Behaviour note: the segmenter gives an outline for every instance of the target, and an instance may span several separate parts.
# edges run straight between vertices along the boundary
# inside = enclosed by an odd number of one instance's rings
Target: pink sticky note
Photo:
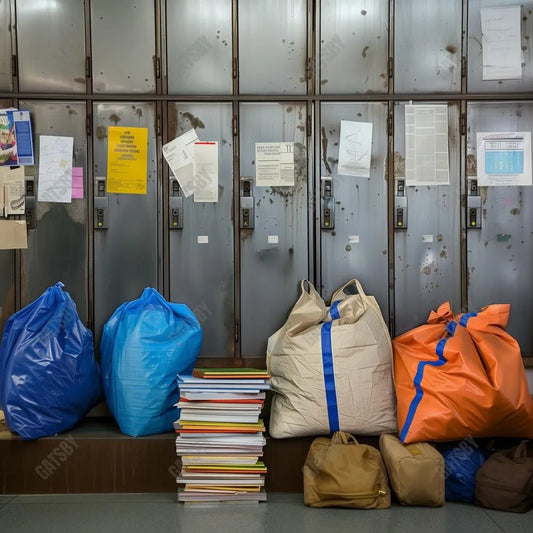
[[[81,199],[84,197],[83,182],[83,167],[72,167],[72,199]]]

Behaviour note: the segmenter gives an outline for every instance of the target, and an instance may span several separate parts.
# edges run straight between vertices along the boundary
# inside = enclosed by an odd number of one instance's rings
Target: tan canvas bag
[[[379,446],[389,477],[392,488],[401,504],[408,505],[441,506],[445,504],[445,469],[443,456],[431,445],[427,443],[415,443],[407,445],[402,444],[397,435],[383,434],[380,438]]]
[[[392,367],[392,349],[389,333],[375,298],[365,294],[360,282],[354,278],[333,294],[331,308],[327,307],[311,283],[306,280],[301,282],[301,294],[283,326],[268,339],[266,365],[272,376],[271,382],[274,393],[271,409],[269,432],[273,438],[327,435],[339,430],[358,435],[374,435],[397,431],[396,408]],[[330,352],[326,351],[325,335],[328,347]]]
[[[314,507],[346,507],[362,509],[376,509],[387,508],[391,506],[391,500],[386,471],[379,450],[371,446],[358,444],[357,440],[350,434],[339,431],[334,433],[331,439],[323,437],[316,438],[311,445],[303,468],[304,480],[304,504]]]

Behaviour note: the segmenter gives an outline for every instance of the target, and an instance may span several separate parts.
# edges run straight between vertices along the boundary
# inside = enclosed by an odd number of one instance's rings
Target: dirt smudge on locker
[[[106,127],[102,126],[98,126],[96,129],[96,136],[98,140],[104,140],[106,137],[107,139],[107,131]]]
[[[395,151],[394,154],[394,172],[395,176],[401,177],[405,176],[405,159],[403,155],[399,152]]]
[[[346,252],[350,252],[352,249],[350,245],[348,245],[350,244],[346,245],[345,250]]]
[[[136,113],[139,117],[141,117],[143,116],[143,112],[141,107],[137,107],[134,105],[132,105],[132,108]]]
[[[86,82],[85,78],[81,77],[77,77],[72,80],[76,82],[76,83],[85,84]]]
[[[422,270],[423,273],[427,275],[430,275],[431,273],[431,267],[429,266],[425,266]]]
[[[331,174],[331,168],[328,162],[327,154],[328,146],[328,140],[325,128],[323,125],[321,129],[322,135],[322,152],[323,162],[325,167],[327,171]]]
[[[190,123],[192,128],[204,129],[205,127],[204,123],[200,120],[200,118],[195,116],[188,112],[181,113],[180,111],[180,115],[189,120]]]
[[[173,137],[177,136],[178,132],[178,120],[177,105],[168,105],[168,118],[169,130],[169,134]]]
[[[363,58],[366,58],[367,56],[367,51],[369,48],[368,44],[367,46],[364,47],[361,54]]]
[[[457,50],[456,46],[450,44],[448,45],[447,45],[445,49],[449,52],[449,53],[454,54],[458,51]]]
[[[113,121],[115,125],[119,122],[121,121],[121,116],[120,118],[117,114],[113,114],[109,116],[109,119],[112,123]]]
[[[520,209],[516,208],[514,208],[510,210],[510,214],[515,216],[520,214]]]

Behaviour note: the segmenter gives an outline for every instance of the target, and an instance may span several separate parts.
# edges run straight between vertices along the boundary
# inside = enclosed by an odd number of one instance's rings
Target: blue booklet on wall
[[[19,110],[13,109],[0,110],[0,166],[9,166],[34,165],[34,156],[30,112],[26,110]]]

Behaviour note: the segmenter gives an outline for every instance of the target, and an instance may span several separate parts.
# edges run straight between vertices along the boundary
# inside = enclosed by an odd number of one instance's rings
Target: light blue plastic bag
[[[122,432],[132,436],[141,436],[171,431],[179,411],[173,406],[178,400],[177,373],[191,373],[198,357],[202,340],[202,330],[198,319],[186,305],[167,302],[154,288],[146,288],[139,299],[122,304],[105,324],[100,345],[101,373],[108,406],[118,423]]]

